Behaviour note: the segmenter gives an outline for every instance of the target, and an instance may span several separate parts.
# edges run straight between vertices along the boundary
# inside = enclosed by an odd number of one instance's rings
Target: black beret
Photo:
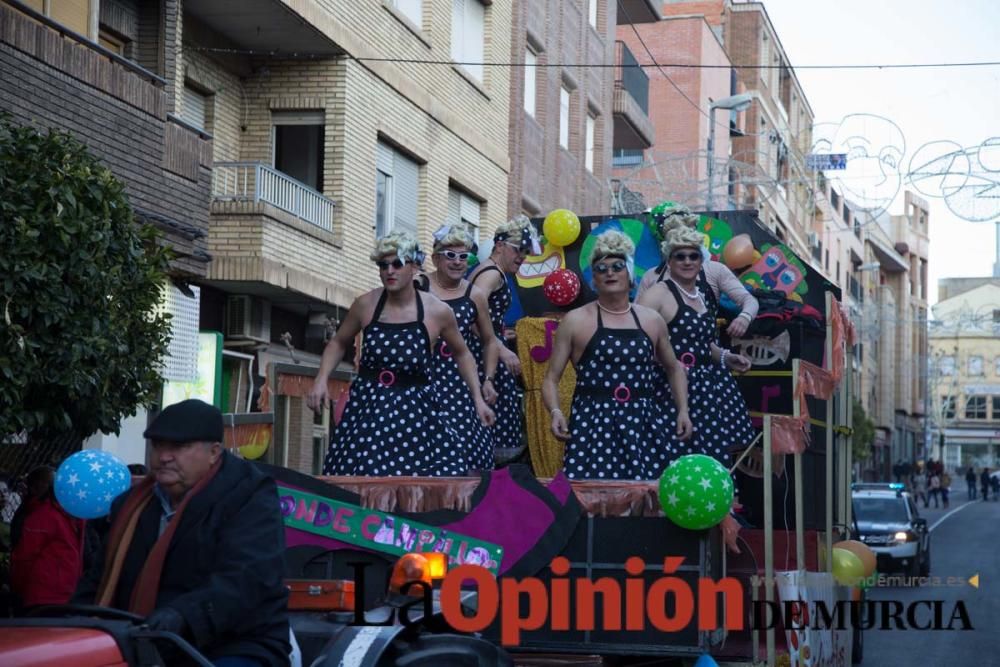
[[[212,442],[223,442],[223,419],[221,411],[216,407],[198,399],[189,399],[169,406],[159,413],[143,434],[146,439],[182,443],[199,441]]]

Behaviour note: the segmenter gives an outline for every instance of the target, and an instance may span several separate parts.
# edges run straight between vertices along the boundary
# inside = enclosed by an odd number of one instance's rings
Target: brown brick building
[[[607,213],[611,208],[610,167],[613,148],[646,148],[652,143],[652,125],[647,114],[648,80],[640,68],[626,66],[635,59],[616,40],[616,26],[660,20],[659,3],[654,0],[523,0],[514,4],[509,59],[527,66],[512,68],[510,80],[509,149],[511,164],[507,208],[510,214],[542,215],[555,208],[567,208],[582,216]],[[578,64],[596,64],[596,67],[574,67]]]

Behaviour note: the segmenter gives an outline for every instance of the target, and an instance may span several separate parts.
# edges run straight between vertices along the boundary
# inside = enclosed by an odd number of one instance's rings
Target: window
[[[330,415],[331,410],[328,402],[319,412],[313,413],[312,440],[312,474],[317,475],[321,474],[324,461],[329,442]]]
[[[952,355],[944,355],[940,357],[939,366],[940,374],[943,376],[952,376],[955,372],[955,357]]]
[[[464,224],[472,235],[474,240],[478,244],[480,239],[479,232],[481,212],[481,203],[461,190],[449,187],[448,214],[446,222],[450,224]]]
[[[319,192],[323,190],[323,175],[325,132],[325,115],[323,111],[291,111],[287,112],[272,112],[272,117],[274,148],[274,167],[278,170]]]
[[[569,126],[570,106],[571,92],[563,85],[560,89],[559,137],[560,146],[568,150],[569,148]]]
[[[536,111],[536,99],[537,81],[536,77],[537,69],[537,55],[528,47],[525,52],[524,85],[524,111],[534,118]]]
[[[978,355],[971,355],[968,360],[968,374],[972,376],[981,376],[984,374],[983,369],[983,357]]]
[[[120,56],[125,56],[125,45],[129,41],[106,29],[102,25],[98,37],[98,44],[104,48]]]
[[[1000,376],[1000,356],[999,356],[995,358],[994,365],[994,374],[998,376]]]
[[[965,411],[965,418],[970,419],[987,419],[986,396],[971,396],[966,398]]]
[[[206,130],[207,126],[207,116],[210,103],[209,96],[196,89],[191,85],[186,83],[182,91],[180,111],[179,116],[185,122],[202,130]]]
[[[613,167],[625,167],[642,165],[644,149],[616,149],[613,151],[612,164]]]
[[[90,5],[90,0],[62,0],[50,3],[50,8],[47,12],[50,18],[80,35],[93,39],[94,35],[89,35]]]
[[[588,4],[588,18],[590,26],[597,30],[598,26],[598,0],[586,0]]]
[[[387,144],[380,141],[377,145],[376,168],[376,212],[375,221],[376,237],[380,238],[393,231],[407,232],[416,235],[417,223],[418,183],[419,165]]]
[[[389,0],[389,3],[410,20],[413,24],[419,28],[422,26],[422,0]]]
[[[478,0],[453,0],[451,53],[453,61],[466,64],[461,65],[469,74],[479,81],[483,81],[485,6]]]
[[[585,166],[588,171],[594,173],[595,133],[596,135],[596,119],[592,114],[588,113],[586,120],[585,133]]]
[[[956,401],[954,396],[944,396],[942,400],[942,414],[944,419],[954,419],[956,412]]]
[[[1000,396],[991,396],[991,404],[992,414],[991,419],[995,420],[1000,419]]]

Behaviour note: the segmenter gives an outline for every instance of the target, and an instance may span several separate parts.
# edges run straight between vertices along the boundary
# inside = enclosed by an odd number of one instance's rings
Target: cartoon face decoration
[[[520,266],[516,275],[517,285],[523,288],[533,288],[542,286],[546,277],[558,270],[565,268],[565,254],[563,248],[552,244],[546,240],[540,255],[528,255]]]
[[[802,262],[784,245],[777,245],[766,244],[761,247],[762,255],[749,269],[740,276],[740,280],[745,284],[753,288],[775,290],[785,293],[788,297],[798,301],[808,290],[808,285],[805,281],[806,269]]]
[[[706,244],[712,259],[718,261],[725,245],[733,236],[732,228],[725,222],[721,220],[702,215],[697,225],[697,229],[706,235]]]

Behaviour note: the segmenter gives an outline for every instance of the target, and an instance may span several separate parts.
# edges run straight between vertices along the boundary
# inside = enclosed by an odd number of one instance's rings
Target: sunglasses
[[[457,252],[449,250],[444,250],[442,251],[438,251],[436,254],[440,255],[451,261],[457,260],[466,261],[472,253],[468,252]]]
[[[599,262],[593,265],[594,272],[600,274],[604,274],[610,271],[614,273],[618,273],[626,269],[626,262],[622,260],[617,260],[612,263]]]
[[[389,269],[391,267],[396,269],[400,269],[407,263],[402,260],[397,258],[391,261],[379,260],[375,262],[380,271],[384,271]]]
[[[516,250],[519,254],[524,253],[522,254],[526,254],[530,251],[530,246],[526,248],[523,244],[519,244],[510,242],[504,242],[504,244]]]
[[[696,261],[702,259],[702,254],[699,252],[679,252],[672,255],[672,259],[679,261]]]

